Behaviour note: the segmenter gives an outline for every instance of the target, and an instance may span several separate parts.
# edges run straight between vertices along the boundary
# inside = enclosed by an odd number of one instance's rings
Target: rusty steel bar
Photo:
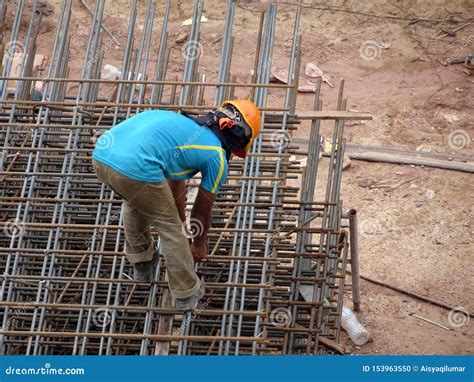
[[[57,24],[51,51],[38,51],[37,33],[45,17],[23,17],[24,0],[17,3],[15,19],[2,27],[2,37],[27,41],[28,54],[50,54],[46,77],[42,78],[31,70],[31,57],[24,56],[22,75],[10,75],[10,64],[4,67],[0,77],[0,181],[0,274],[0,354],[203,354],[335,354],[334,345],[340,341],[340,320],[349,244],[353,245],[353,231],[349,241],[341,225],[342,207],[340,196],[344,142],[344,120],[371,117],[366,113],[347,113],[341,84],[336,111],[323,110],[318,86],[314,111],[296,111],[298,75],[302,48],[300,9],[294,11],[294,37],[287,53],[289,84],[270,83],[270,73],[278,31],[277,5],[271,3],[261,17],[257,40],[247,42],[255,61],[248,64],[254,71],[251,82],[236,81],[235,55],[239,53],[237,20],[242,9],[233,1],[226,2],[226,24],[217,68],[209,69],[200,64],[199,57],[184,57],[182,81],[168,70],[171,64],[169,39],[174,10],[169,0],[162,12],[153,1],[132,3],[118,79],[100,78],[111,47],[104,43],[103,18],[110,11],[104,0],[95,0],[83,57],[71,57],[71,37],[74,33],[73,0],[64,0],[56,10]],[[213,225],[209,233],[210,256],[195,266],[206,282],[206,294],[198,310],[184,314],[175,310],[168,292],[165,262],[161,258],[152,284],[137,283],[130,276],[134,271],[124,256],[123,201],[96,178],[90,162],[92,152],[99,135],[130,116],[148,108],[205,113],[217,105],[204,102],[211,99],[218,103],[229,96],[250,98],[262,109],[262,130],[247,158],[229,161],[229,175],[216,200]],[[328,160],[319,161],[320,143],[319,123],[322,119],[333,120],[333,143]],[[188,43],[203,44],[199,23],[204,1],[196,0],[188,17],[194,16]],[[308,148],[301,151],[293,137],[305,120],[312,121]],[[188,182],[187,214],[191,210],[200,177]],[[319,166],[327,166],[323,196],[316,195],[315,185],[320,179]],[[80,76],[70,77],[70,59],[82,61]],[[161,39],[157,53],[151,45],[158,25]],[[44,83],[40,96],[31,92],[40,80]],[[15,92],[6,89],[15,80],[20,86]],[[20,27],[21,22],[28,24],[26,32]],[[216,75],[217,81],[206,81]]]

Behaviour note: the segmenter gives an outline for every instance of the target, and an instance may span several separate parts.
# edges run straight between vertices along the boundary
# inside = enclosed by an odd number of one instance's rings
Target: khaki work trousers
[[[123,209],[123,221],[125,233],[125,252],[128,260],[132,263],[151,261],[155,252],[155,247],[151,232],[151,224],[158,229],[161,240],[161,252],[164,256],[168,274],[169,286],[173,297],[180,299],[189,297],[198,291],[201,283],[194,269],[194,262],[189,243],[183,232],[181,219],[179,217],[172,193],[166,181],[158,183],[151,183],[134,180],[119,173],[103,163],[92,160],[93,167],[99,179],[124,199]]]

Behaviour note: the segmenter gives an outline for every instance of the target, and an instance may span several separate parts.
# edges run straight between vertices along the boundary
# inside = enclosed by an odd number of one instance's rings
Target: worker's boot
[[[134,280],[140,282],[150,283],[152,281],[156,267],[158,263],[159,257],[159,252],[160,251],[156,250],[153,257],[150,261],[146,262],[134,263]]]
[[[175,308],[178,310],[185,311],[195,309],[197,308],[200,300],[201,300],[205,293],[205,288],[204,281],[202,278],[200,287],[197,292],[193,295],[189,297],[182,299],[175,299]]]

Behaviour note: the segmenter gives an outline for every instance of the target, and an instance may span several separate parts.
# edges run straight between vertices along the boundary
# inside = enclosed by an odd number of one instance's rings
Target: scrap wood
[[[319,342],[321,343],[332,350],[336,351],[339,354],[345,354],[344,349],[342,346],[335,341],[323,336],[319,336]],[[295,324],[296,329],[297,328],[304,329],[303,325],[299,324]]]
[[[297,119],[302,120],[373,120],[372,114],[365,112],[336,111],[324,111],[326,110],[318,111],[308,111],[296,110],[295,114]]]
[[[36,5],[36,12],[41,12],[43,15],[48,16],[52,13],[54,12],[54,7],[51,5],[46,1],[38,1]],[[28,8],[31,12],[32,11],[34,7],[34,5],[29,3]]]
[[[190,18],[185,20],[181,23],[181,26],[188,26],[192,25],[194,19]],[[204,23],[208,21],[208,18],[206,16],[202,15],[200,21],[202,23]]]
[[[160,335],[171,335],[173,330],[173,326],[174,314],[159,314],[158,333]],[[171,343],[170,341],[157,341],[155,345],[155,355],[168,355]],[[172,308],[172,296],[169,288],[165,287],[163,290],[163,294],[161,304],[161,308]],[[168,277],[166,274],[165,278],[166,282]]]
[[[474,54],[473,54],[460,58],[454,59],[448,62],[447,64],[451,65],[458,64],[468,64],[472,61],[474,60]]]
[[[346,143],[346,150],[350,159],[368,161],[382,162],[399,164],[422,165],[430,167],[440,168],[449,170],[467,172],[474,172],[474,158],[460,155],[453,155],[446,153],[440,153],[408,150],[403,148],[393,147],[364,146],[348,143]],[[297,139],[297,143],[308,143],[308,139]],[[323,152],[324,157],[329,155]]]
[[[21,66],[23,59],[23,54],[25,53],[19,52],[15,52],[13,56],[10,77],[16,78],[20,76]],[[35,54],[33,61],[33,70],[42,71],[45,69],[46,64],[47,60],[45,55],[41,54]],[[16,80],[10,80],[8,83],[8,90],[14,92],[16,88],[18,81]],[[34,87],[38,90],[41,90],[43,86],[43,81],[37,81]]]
[[[340,345],[335,341],[325,337],[321,336],[319,338],[319,342],[331,349],[342,355],[343,353],[344,355],[344,350],[342,346]]]
[[[474,173],[474,161],[470,161],[466,163],[454,162],[447,160],[430,159],[417,156],[417,153],[403,154],[399,154],[364,151],[360,151],[356,152],[349,152],[349,156],[351,159],[368,161],[401,164],[407,164],[420,165],[458,171]]]
[[[413,176],[408,178],[399,180],[394,182],[395,179],[386,179],[379,181],[373,181],[369,179],[360,181],[358,182],[359,186],[367,188],[372,189],[382,188],[390,190],[394,190],[402,185],[403,185],[419,178],[418,176]]]
[[[439,33],[445,32],[444,33],[438,36],[437,39],[440,39],[445,37],[449,35],[450,36],[455,36],[457,31],[458,31],[472,24],[472,22],[469,22],[451,31],[445,30],[441,28],[439,29],[441,29]]]
[[[463,155],[459,155],[442,152],[429,151],[431,152],[421,150],[417,151],[408,148],[402,147],[387,147],[379,146],[359,145],[347,142],[346,146],[346,150],[350,152],[361,151],[367,151],[384,153],[403,154],[410,155],[412,154],[422,158],[437,159],[442,160],[457,161],[466,162],[472,159],[472,158]]]
[[[285,84],[289,84],[288,75],[288,70],[276,67],[271,67],[271,82],[280,82]],[[301,77],[300,76],[298,86],[298,92],[309,92],[313,93],[316,92],[316,84],[313,83]]]

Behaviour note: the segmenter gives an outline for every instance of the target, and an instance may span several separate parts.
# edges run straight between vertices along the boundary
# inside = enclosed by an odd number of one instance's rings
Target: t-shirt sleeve
[[[225,181],[227,177],[228,169],[228,165],[226,160],[224,151],[221,149],[214,152],[206,161],[202,163],[201,168],[202,179],[200,187],[214,194],[218,193],[221,186]]]

